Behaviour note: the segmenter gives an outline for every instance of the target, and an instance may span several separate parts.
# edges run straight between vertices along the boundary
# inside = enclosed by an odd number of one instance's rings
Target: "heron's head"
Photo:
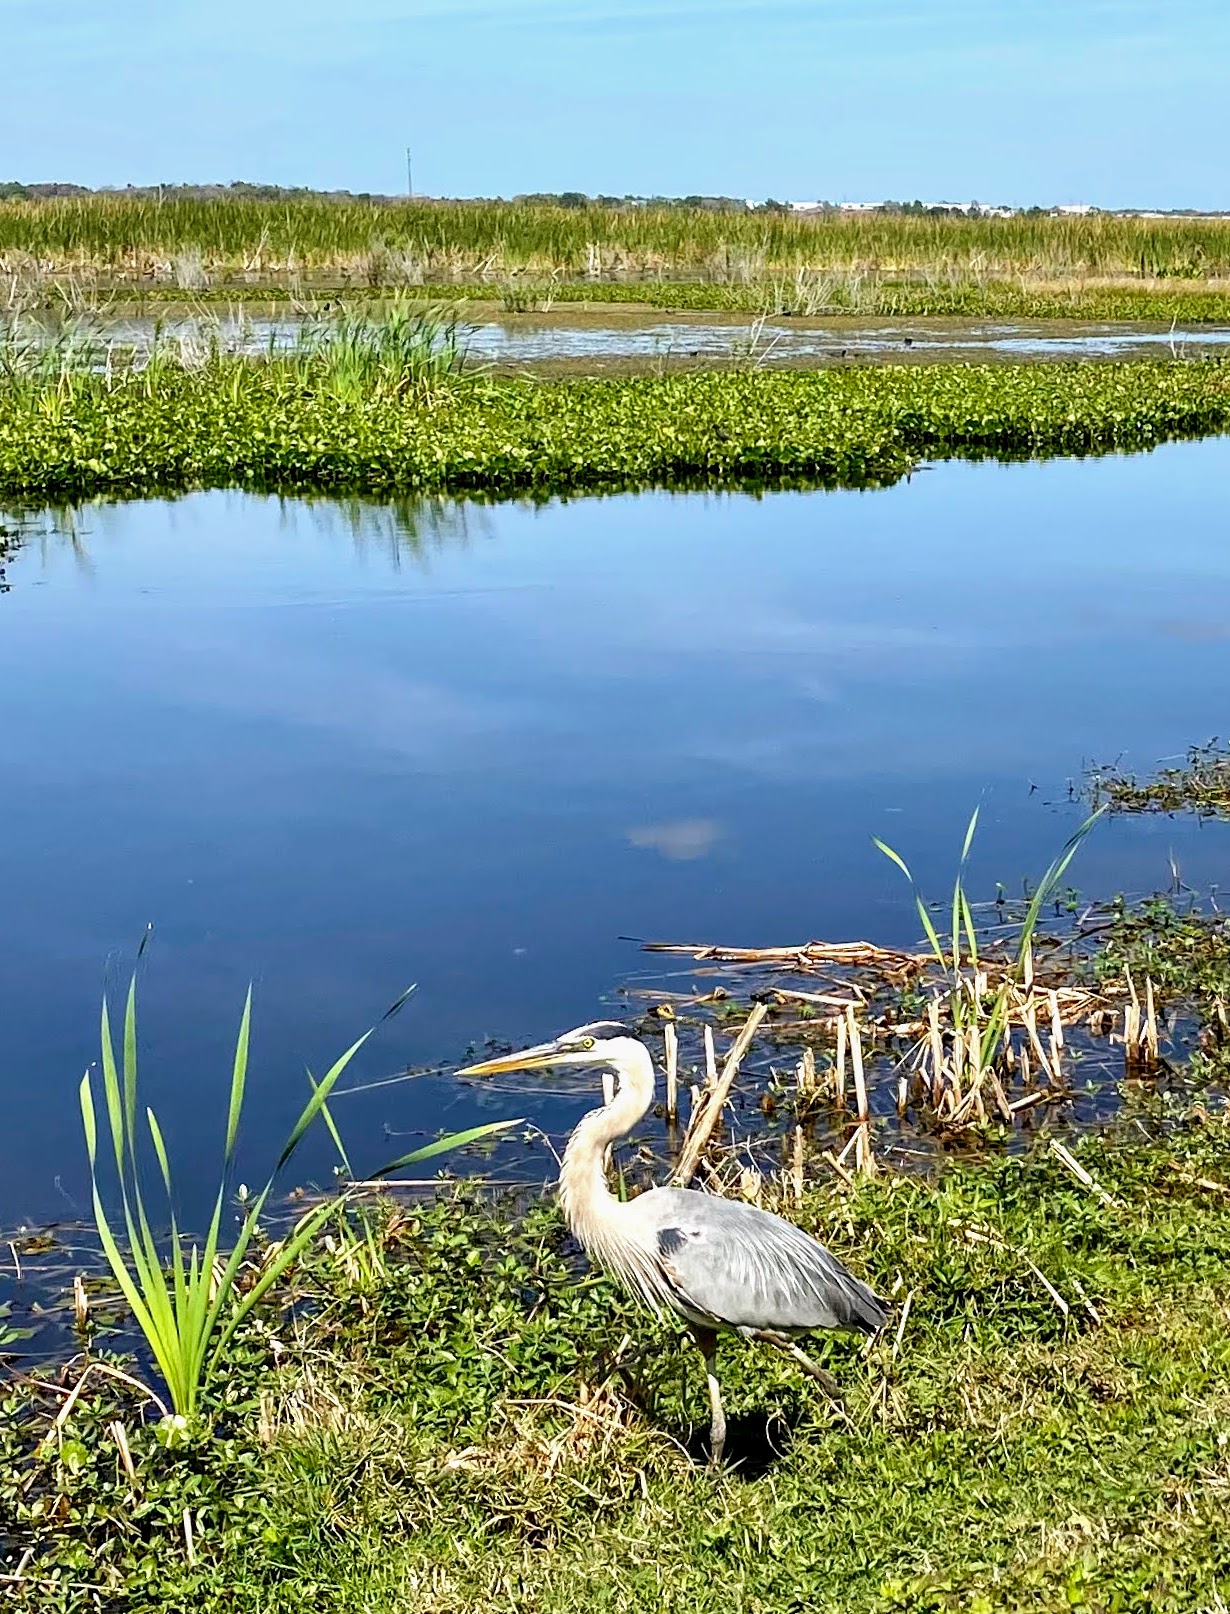
[[[544,1069],[568,1066],[620,1066],[642,1046],[628,1029],[618,1022],[602,1021],[583,1025],[564,1033],[552,1041],[509,1054],[478,1062],[461,1070],[456,1074],[468,1076],[485,1076],[517,1071]]]

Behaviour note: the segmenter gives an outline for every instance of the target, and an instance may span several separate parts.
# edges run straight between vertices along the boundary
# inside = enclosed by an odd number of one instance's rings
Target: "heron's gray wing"
[[[631,1203],[645,1220],[645,1232],[655,1237],[661,1270],[687,1313],[737,1329],[786,1331],[837,1327],[874,1334],[883,1324],[887,1311],[873,1292],[812,1237],[784,1219],[753,1206],[691,1190],[663,1188],[650,1191]]]

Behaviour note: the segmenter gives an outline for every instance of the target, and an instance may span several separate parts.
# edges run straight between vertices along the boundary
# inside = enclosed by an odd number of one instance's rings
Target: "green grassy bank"
[[[787,276],[735,282],[689,280],[565,281],[521,271],[495,280],[406,278],[375,267],[290,281],[283,275],[243,275],[186,282],[112,282],[104,275],[94,297],[103,286],[125,305],[155,308],[181,304],[276,305],[341,291],[349,300],[361,296],[378,299],[395,292],[433,304],[479,305],[485,317],[508,312],[547,314],[565,307],[650,309],[668,313],[746,314],[752,316],[860,319],[943,317],[997,320],[1119,322],[1185,327],[1230,323],[1230,289],[1180,281],[1103,284],[1074,282],[1060,286],[967,278],[920,281],[808,271]],[[81,296],[88,287],[55,280],[39,292],[27,289],[51,307]]]
[[[722,1358],[737,1469],[716,1475],[693,1462],[706,1399],[694,1352],[631,1309],[603,1279],[579,1277],[554,1208],[489,1203],[471,1193],[385,1215],[376,1237],[318,1246],[290,1289],[231,1345],[227,1371],[198,1430],[166,1427],[135,1389],[98,1375],[64,1413],[66,1394],[23,1379],[9,1387],[0,1421],[0,1525],[11,1606],[53,1614],[73,1609],[462,1614],[492,1610],[830,1611],[834,1614],[1000,1610],[1193,1611],[1223,1608],[1230,1578],[1230,1128],[1198,1108],[1160,1140],[1129,1121],[1119,1136],[1076,1146],[1091,1189],[1048,1152],[950,1167],[936,1182],[884,1177],[848,1192],[815,1188],[787,1209],[892,1298],[893,1316],[876,1344],[834,1338],[817,1348],[846,1391],[845,1417],[777,1355],[727,1343]]]
[[[869,484],[893,481],[923,457],[1081,453],[1146,448],[1167,438],[1222,431],[1230,420],[1230,369],[1219,362],[893,368],[807,373],[740,372],[626,380],[543,383],[458,377],[404,364],[395,355],[329,350],[276,359],[214,357],[191,369],[164,354],[140,370],[100,374],[43,363],[0,376],[0,492],[14,500],[226,485],[295,489],[549,494],[655,485]]]
[[[1057,287],[1018,282],[986,282],[970,278],[922,283],[875,277],[827,276],[821,272],[745,283],[681,282],[592,283],[546,282],[530,277],[503,283],[432,284],[409,288],[417,295],[440,301],[498,302],[511,311],[546,312],[559,305],[640,305],[671,312],[735,312],[755,315],[852,318],[943,317],[1043,321],[1137,322],[1153,325],[1197,325],[1230,323],[1230,291],[1169,281],[1144,285],[1093,285],[1078,283]]]

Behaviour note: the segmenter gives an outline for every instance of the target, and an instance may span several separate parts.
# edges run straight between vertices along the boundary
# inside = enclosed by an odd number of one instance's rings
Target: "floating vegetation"
[[[1106,802],[1114,811],[1128,813],[1169,813],[1191,811],[1201,818],[1230,817],[1230,745],[1216,737],[1203,744],[1192,746],[1182,764],[1169,766],[1144,779],[1124,773],[1114,765],[1090,770],[1089,789],[1095,802]]]
[[[479,492],[500,496],[651,486],[879,485],[896,481],[925,459],[960,456],[1008,458],[1149,448],[1164,439],[1222,431],[1230,421],[1230,369],[1218,362],[895,367],[823,373],[738,372],[546,383],[463,374],[447,341],[442,362],[423,357],[428,386],[409,386],[400,340],[360,351],[349,338],[253,356],[208,351],[185,358],[170,345],[155,349],[145,363],[102,369],[48,361],[0,375],[0,492],[26,499],[221,486],[383,492]],[[426,352],[407,325],[417,355]]]

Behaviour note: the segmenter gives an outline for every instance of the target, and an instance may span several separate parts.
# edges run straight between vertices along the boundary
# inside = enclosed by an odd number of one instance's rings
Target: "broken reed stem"
[[[856,1135],[856,1166],[860,1172],[869,1175],[873,1173],[875,1168],[871,1147],[868,1099],[865,1078],[861,1037],[853,1008],[847,1008],[845,1018],[853,1073],[856,1107],[859,1123]]]
[[[836,1041],[834,1102],[837,1108],[845,1108],[847,1029],[847,1021],[845,1015],[838,1017],[836,1024]]]
[[[686,1186],[691,1180],[717,1126],[742,1060],[756,1032],[769,1010],[762,1002],[752,1009],[729,1052],[720,1077],[707,1087],[691,1117],[678,1165],[671,1181],[677,1186]],[[707,1057],[712,1045],[712,1036],[707,1026]]]
[[[676,1027],[668,1021],[664,1031],[666,1094],[666,1122],[672,1127],[677,1124],[678,1116],[678,1037]]]
[[[711,1090],[715,1087],[718,1079],[712,1027],[707,1023],[703,1029],[703,1036],[706,1078],[706,1089]]]

